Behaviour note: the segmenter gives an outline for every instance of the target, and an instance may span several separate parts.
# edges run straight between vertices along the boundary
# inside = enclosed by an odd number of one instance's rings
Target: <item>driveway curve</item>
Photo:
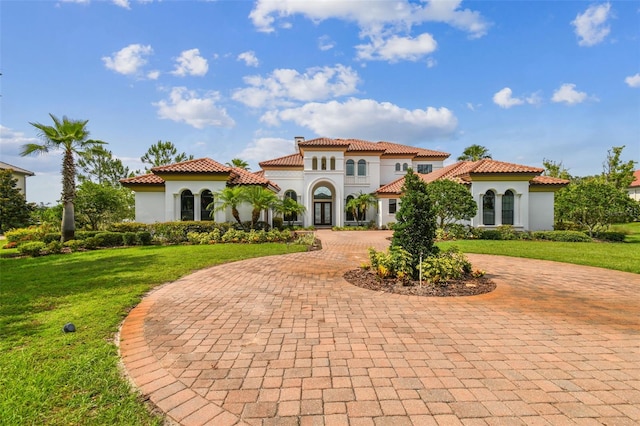
[[[583,424],[634,425],[640,422],[640,275],[553,262],[469,254],[474,266],[484,269],[497,284],[495,292],[479,296],[455,298],[429,298],[378,293],[352,286],[341,278],[344,272],[367,260],[367,247],[387,248],[389,231],[342,232],[318,231],[324,250],[248,260],[202,270],[152,291],[127,317],[120,331],[120,352],[126,372],[134,385],[174,422],[185,425],[404,425]]]

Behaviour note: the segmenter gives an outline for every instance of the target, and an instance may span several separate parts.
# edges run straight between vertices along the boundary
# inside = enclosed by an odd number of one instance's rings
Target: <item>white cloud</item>
[[[130,5],[129,0],[113,0],[113,3],[118,6],[126,9],[130,9]]]
[[[309,68],[302,74],[292,69],[276,69],[268,77],[256,76],[250,76],[243,78],[248,87],[236,90],[232,95],[233,99],[255,108],[276,105],[291,105],[295,101],[305,102],[349,95],[355,93],[359,78],[357,72],[350,68],[339,64],[333,67]]]
[[[193,49],[183,51],[176,60],[177,63],[175,69],[171,74],[179,76],[185,76],[189,75],[198,76],[205,76],[208,70],[208,61],[200,55],[199,49],[195,48]]]
[[[160,75],[160,71],[156,70],[154,70],[147,73],[147,78],[151,80],[156,80],[158,79]]]
[[[409,37],[401,37],[394,35],[386,39],[382,39],[377,37],[372,37],[372,43],[356,46],[358,59],[371,60],[380,60],[392,62],[396,62],[402,60],[416,61],[425,56],[435,51],[437,47],[437,43],[429,33],[424,33],[415,38]]]
[[[625,83],[630,87],[635,88],[639,88],[640,86],[640,73],[636,73],[635,75],[629,76],[625,78]]]
[[[320,50],[325,51],[329,50],[335,47],[335,44],[331,38],[327,35],[322,35],[318,40],[318,46]]]
[[[158,116],[163,119],[167,119],[178,122],[184,122],[196,128],[201,129],[208,126],[219,127],[233,127],[235,124],[234,120],[227,114],[226,109],[215,105],[220,100],[220,96],[218,92],[209,92],[200,97],[195,91],[191,91],[184,87],[174,87],[171,91],[168,100],[162,100],[152,104],[158,108]]]
[[[16,131],[0,124],[0,147],[1,147],[0,151],[5,155],[14,155],[18,154],[19,148],[21,145],[29,143],[38,143],[42,142],[38,138],[25,136],[23,132]]]
[[[249,144],[246,148],[237,155],[237,157],[249,161],[259,162],[271,158],[276,158],[295,153],[295,148],[293,139],[288,139],[267,137],[263,137],[255,140]]]
[[[584,92],[580,92],[575,89],[576,85],[574,84],[564,84],[554,92],[551,101],[558,103],[565,103],[569,105],[573,105],[581,103],[588,99],[588,95]]]
[[[493,102],[502,108],[507,109],[517,105],[521,105],[525,102],[523,99],[517,98],[512,97],[512,89],[506,87],[494,94],[493,98]]]
[[[610,32],[610,28],[607,24],[607,20],[611,17],[611,3],[605,3],[603,4],[589,6],[584,13],[578,13],[577,17],[571,23],[575,28],[575,32],[579,39],[578,44],[581,46],[593,46],[603,41]]]
[[[318,135],[333,137],[351,137],[369,140],[388,140],[408,143],[443,137],[451,136],[457,127],[457,120],[454,114],[448,109],[443,107],[439,108],[429,107],[422,109],[409,110],[387,102],[380,102],[369,99],[358,99],[352,98],[344,102],[332,101],[325,103],[309,103],[297,108],[291,108],[278,111],[270,111],[261,116],[261,121],[274,126],[283,121],[289,121],[309,129]]]
[[[124,75],[138,75],[143,67],[147,64],[147,57],[154,53],[151,45],[132,44],[116,52],[115,52],[110,56],[103,57],[102,60],[107,68]]]
[[[237,60],[242,61],[244,61],[247,66],[256,67],[259,65],[259,61],[257,57],[255,56],[255,52],[251,51],[247,51],[238,55]]]

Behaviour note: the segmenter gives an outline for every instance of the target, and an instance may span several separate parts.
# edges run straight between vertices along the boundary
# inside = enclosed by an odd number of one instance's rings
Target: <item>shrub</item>
[[[121,232],[125,233],[128,232],[132,232],[149,231],[151,225],[143,223],[137,222],[121,222],[119,223],[113,223],[108,226],[108,231],[115,232]]]
[[[128,231],[122,233],[122,241],[123,245],[128,246],[136,245],[137,243],[137,239],[136,232]]]
[[[35,257],[41,255],[46,248],[46,244],[41,241],[29,241],[21,244],[17,247],[19,253],[25,255]]]
[[[491,229],[483,229],[478,235],[478,239],[487,240],[498,240],[502,239],[502,235],[500,231]]]
[[[144,245],[150,245],[152,242],[152,236],[150,232],[148,231],[140,231],[136,233],[136,239],[139,244]]]
[[[81,240],[85,240],[89,238],[94,237],[104,231],[76,231],[74,237],[76,239]]]
[[[608,231],[606,232],[599,232],[594,234],[594,238],[595,238],[599,240],[613,242],[624,242],[624,241],[626,237],[625,233],[619,232]]]
[[[500,234],[500,239],[503,240],[514,240],[518,239],[517,233],[514,229],[512,225],[501,225],[499,226],[498,226],[497,230]]]
[[[112,232],[100,232],[94,237],[97,243],[98,247],[115,247],[123,245],[123,237],[122,233]]]
[[[46,247],[46,252],[49,254],[59,254],[61,253],[63,248],[63,244],[58,240],[56,240],[48,243]]]
[[[413,276],[412,256],[409,252],[399,247],[395,246],[390,248],[387,252],[377,251],[373,248],[369,248],[369,256],[372,270],[381,278],[399,278],[404,280],[409,279]]]
[[[14,229],[5,233],[5,236],[8,242],[21,243],[32,241],[41,241],[45,233],[38,227],[34,226],[30,226],[32,227]]]
[[[52,242],[60,241],[61,239],[61,233],[57,232],[58,233],[46,233],[43,237],[42,241],[46,244],[48,244]]]
[[[539,240],[544,240],[560,242],[590,242],[593,240],[583,232],[575,231],[537,231],[533,233],[533,238]]]
[[[69,240],[63,243],[63,246],[68,248],[73,252],[79,251],[80,250],[84,248],[84,241],[75,239],[71,240]]]
[[[472,266],[464,254],[459,251],[455,246],[436,255],[430,256],[423,260],[422,267],[422,275],[426,280],[435,284],[444,284],[448,281],[454,279],[459,279],[472,271]]]
[[[284,229],[283,228],[283,218],[279,217],[274,217],[272,220],[273,228],[280,230]]]

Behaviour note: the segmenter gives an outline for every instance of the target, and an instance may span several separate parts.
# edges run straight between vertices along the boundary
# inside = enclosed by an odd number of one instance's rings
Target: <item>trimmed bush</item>
[[[410,253],[400,247],[392,246],[385,252],[378,252],[373,248],[369,248],[369,255],[371,268],[379,278],[399,278],[404,280],[409,279],[413,276],[414,271],[412,265],[412,257]]]
[[[575,231],[537,231],[533,233],[533,238],[539,240],[544,240],[560,242],[591,242],[592,240],[588,235],[583,232]]]
[[[125,232],[123,233],[122,234],[122,242],[125,246],[129,246],[136,245],[137,243],[136,233],[134,232]]]
[[[61,233],[57,232],[59,233],[48,233],[44,235],[42,241],[46,243],[44,244],[49,244],[53,242],[60,241],[61,239]]]
[[[31,256],[33,257],[40,256],[46,248],[46,244],[41,241],[30,241],[19,245],[17,248],[19,253],[25,255]]]
[[[459,279],[472,271],[472,266],[464,254],[456,247],[451,248],[434,256],[430,256],[423,260],[422,267],[422,276],[428,281],[434,284],[446,284],[447,281],[454,279]]]
[[[609,231],[607,232],[599,232],[594,234],[594,238],[598,239],[599,240],[611,242],[624,242],[626,237],[625,233],[619,232]]]
[[[74,239],[83,240],[85,240],[89,238],[94,237],[100,233],[105,231],[76,231],[74,237]]]
[[[68,248],[73,252],[75,252],[80,250],[84,248],[84,241],[80,240],[72,239],[74,240],[69,240],[63,243],[63,246]]]
[[[136,238],[140,245],[150,245],[152,242],[152,236],[150,232],[146,231],[141,231],[136,233]]]
[[[123,222],[119,223],[114,223],[109,225],[108,231],[115,232],[133,232],[148,231],[152,225],[147,224],[138,222]]]
[[[54,240],[56,241],[52,241],[47,244],[46,249],[47,254],[59,254],[61,253],[63,248],[63,244],[58,240]]]
[[[117,247],[123,245],[123,234],[115,232],[101,232],[93,237],[97,240],[98,247]]]
[[[500,231],[491,229],[482,229],[478,234],[478,239],[487,240],[500,240],[502,239],[502,235]]]

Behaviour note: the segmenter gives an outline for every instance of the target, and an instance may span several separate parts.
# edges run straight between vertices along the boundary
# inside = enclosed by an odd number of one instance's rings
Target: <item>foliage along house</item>
[[[396,221],[395,212],[399,204],[400,192],[406,171],[411,168],[427,182],[437,179],[451,179],[468,187],[478,205],[478,215],[468,223],[473,226],[492,227],[507,224],[526,230],[553,229],[554,192],[568,184],[566,180],[542,176],[543,169],[485,159],[475,162],[459,162],[445,167],[444,162],[451,154],[389,142],[372,142],[354,139],[319,138],[308,141],[301,137],[295,137],[297,153],[259,163],[262,170],[255,173],[222,165],[208,158],[151,168],[151,174],[121,180],[122,184],[136,192],[136,220],[143,222],[182,220],[208,220],[208,213],[205,209],[216,192],[228,185],[262,185],[285,197],[294,199],[306,207],[306,212],[293,218],[296,224],[304,226],[342,226],[355,224],[355,218],[344,209],[349,199],[361,193],[374,193],[378,198],[378,205],[369,209],[362,220],[381,226]],[[233,220],[229,211],[215,213],[214,218],[217,222]],[[248,218],[249,205],[241,210],[241,217]]]

